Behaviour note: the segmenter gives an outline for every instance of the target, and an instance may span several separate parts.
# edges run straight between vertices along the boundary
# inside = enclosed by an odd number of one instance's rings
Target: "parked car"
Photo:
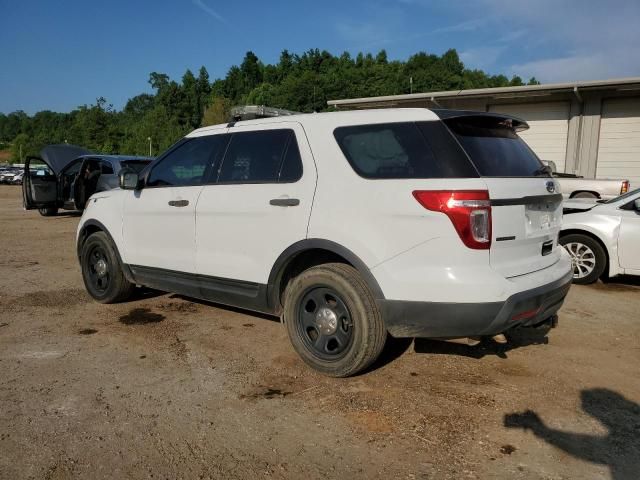
[[[42,216],[51,216],[56,214],[60,208],[67,210],[83,210],[88,199],[95,193],[118,187],[118,174],[124,169],[130,171],[139,172],[151,162],[153,158],[121,155],[103,155],[93,154],[84,148],[72,145],[51,145],[42,149],[39,157],[28,157],[24,167],[23,190],[23,201],[25,209],[38,209]]]
[[[626,179],[590,179],[572,174],[556,172],[556,164],[552,161],[543,161],[551,170],[553,176],[558,179],[564,198],[610,199],[615,198],[620,195],[624,194],[630,190],[630,182]]]
[[[560,242],[567,250],[571,256],[574,274],[574,282],[580,284],[593,283],[603,276],[612,277],[623,274],[640,275],[640,188],[610,200],[597,202],[584,200],[566,201],[564,208],[564,218],[560,238]]]
[[[11,180],[10,183],[16,185],[20,185],[22,184],[23,176],[23,172],[19,172],[15,174]]]
[[[11,184],[16,174],[20,172],[20,170],[13,168],[9,168],[0,173],[0,183],[9,184]]]
[[[389,109],[314,114],[239,122],[199,129],[188,135],[140,173],[121,173],[120,188],[100,193],[87,206],[78,226],[77,249],[86,290],[100,303],[125,301],[138,285],[281,316],[295,350],[308,365],[329,376],[347,376],[363,370],[379,356],[387,336],[444,338],[494,336],[500,342],[511,328],[552,323],[570,287],[572,271],[568,253],[557,245],[562,209],[557,185],[516,132],[528,126],[524,121],[500,114],[418,109]]]

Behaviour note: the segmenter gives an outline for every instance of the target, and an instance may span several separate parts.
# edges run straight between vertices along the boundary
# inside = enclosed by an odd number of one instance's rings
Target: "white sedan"
[[[640,188],[606,201],[570,200],[564,202],[564,213],[560,236],[560,244],[564,246],[571,256],[574,270],[574,283],[581,284],[593,283],[603,276],[613,277],[621,274],[640,275]]]

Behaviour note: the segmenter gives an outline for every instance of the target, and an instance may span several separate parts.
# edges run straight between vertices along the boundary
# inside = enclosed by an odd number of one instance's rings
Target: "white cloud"
[[[544,82],[591,80],[640,75],[640,30],[637,25],[640,20],[640,3],[636,0],[610,0],[606,2],[587,0],[578,3],[549,0],[538,0],[534,2],[517,2],[501,0],[483,0],[484,7],[492,11],[497,22],[512,26],[514,32],[524,29],[527,33],[518,37],[517,47],[532,60],[511,63],[506,69],[508,74],[517,74],[525,78],[533,76]]]
[[[226,18],[225,18],[212,8],[207,5],[201,0],[192,0],[194,5],[196,6],[213,18],[220,22],[225,23],[227,22]]]
[[[595,52],[591,54],[583,52],[567,56],[555,58],[550,58],[512,65],[508,68],[508,73],[512,75],[517,74],[524,78],[529,78],[534,76],[539,80],[546,82],[567,82],[583,80],[598,80],[639,75],[640,54],[633,52],[633,57],[628,57],[627,52],[615,53]]]
[[[492,46],[472,48],[467,50],[461,51],[459,55],[464,64],[468,67],[473,68],[489,68],[494,66],[498,59],[507,48],[506,44],[505,45]]]
[[[430,33],[436,34],[445,33],[465,32],[475,31],[484,26],[489,22],[489,18],[478,18],[465,21],[455,24],[435,29]]]

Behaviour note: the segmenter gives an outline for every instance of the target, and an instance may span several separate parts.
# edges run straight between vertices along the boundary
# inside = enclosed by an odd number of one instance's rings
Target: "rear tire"
[[[53,216],[57,215],[58,211],[58,207],[43,207],[38,209],[40,215],[47,217],[49,216]]]
[[[384,346],[387,332],[373,296],[363,279],[353,267],[339,263],[331,263],[313,267],[304,271],[292,280],[285,291],[284,306],[284,319],[288,334],[294,349],[310,367],[326,375],[336,377],[347,377],[362,371],[373,363],[379,356]]]
[[[115,248],[104,232],[96,232],[89,236],[83,244],[80,258],[83,280],[87,291],[96,301],[107,304],[121,302],[129,298],[135,289],[135,285],[131,283],[126,279]]]
[[[595,282],[602,276],[605,271],[607,260],[607,255],[600,243],[588,235],[580,234],[569,234],[560,238],[560,243],[569,253],[571,257],[574,274],[573,279],[573,283],[578,284],[590,284]]]

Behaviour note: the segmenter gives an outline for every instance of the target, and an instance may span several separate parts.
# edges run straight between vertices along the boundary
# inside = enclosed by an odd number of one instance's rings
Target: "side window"
[[[290,139],[280,172],[279,178],[279,182],[286,183],[291,183],[299,180],[302,176],[302,162],[296,137],[294,133],[292,133]]]
[[[205,173],[213,167],[224,151],[229,135],[220,134],[193,138],[180,145],[160,160],[158,164],[152,168],[147,180],[147,186],[185,186],[202,184],[205,178]]]
[[[288,129],[270,130],[243,132],[233,134],[218,177],[218,183],[251,183],[255,182],[274,183],[278,181],[284,154],[289,138],[294,133]]]
[[[114,172],[113,168],[112,167],[108,162],[100,161],[100,168],[101,174],[113,174]]]

